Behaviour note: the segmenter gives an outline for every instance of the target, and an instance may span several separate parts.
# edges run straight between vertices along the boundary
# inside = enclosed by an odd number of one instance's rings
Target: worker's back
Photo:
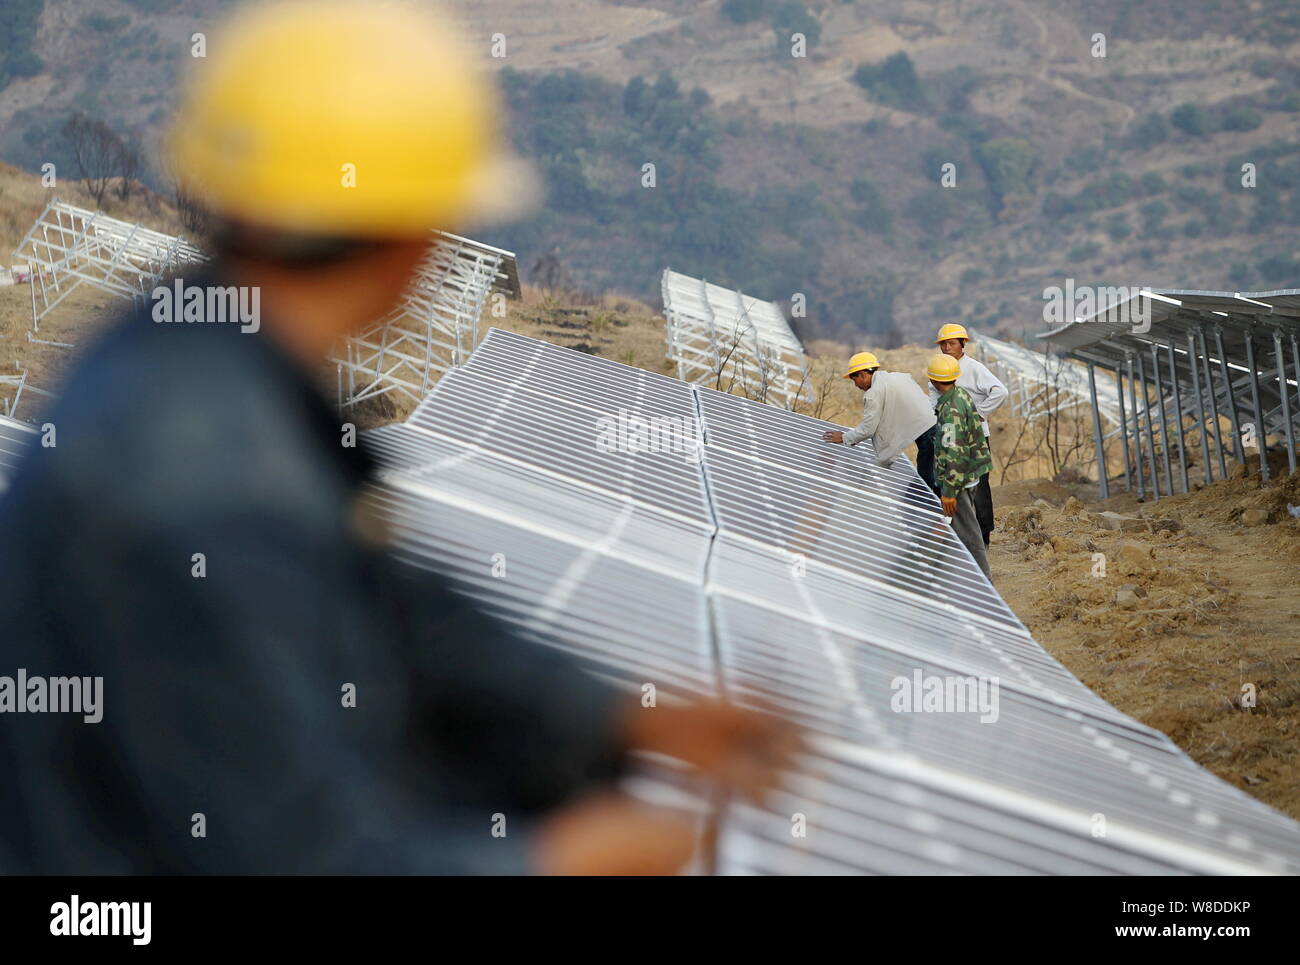
[[[53,446],[32,448],[0,503],[0,675],[102,678],[101,721],[87,724],[80,713],[6,713],[0,719],[0,861],[26,871],[68,873],[164,871],[283,872],[524,871],[527,817],[614,768],[612,697],[547,650],[520,642],[430,577],[407,571],[357,535],[357,497],[370,465],[360,449],[347,447],[337,419],[269,336],[218,324],[156,324],[142,311],[116,328],[77,370],[51,414]],[[518,833],[496,840],[488,834],[495,811],[516,818]]]
[[[876,458],[884,464],[890,463],[911,443],[934,424],[934,413],[922,390],[908,374],[881,370],[875,373],[868,397],[874,393],[879,399],[880,415],[876,431]]]

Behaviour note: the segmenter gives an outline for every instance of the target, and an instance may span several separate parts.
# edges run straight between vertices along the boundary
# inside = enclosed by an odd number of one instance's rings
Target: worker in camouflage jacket
[[[969,394],[955,383],[960,374],[960,362],[947,355],[937,355],[931,359],[926,371],[927,377],[938,394],[934,466],[934,473],[944,513],[953,520],[953,528],[986,577],[991,579],[987,553],[973,497],[973,490],[992,467],[988,441],[983,432],[982,420]]]

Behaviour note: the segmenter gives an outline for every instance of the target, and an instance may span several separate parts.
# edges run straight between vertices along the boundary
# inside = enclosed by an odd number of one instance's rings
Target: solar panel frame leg
[[[1190,490],[1187,466],[1184,411],[1182,403],[1181,390],[1177,367],[1174,343],[1172,338],[1166,345],[1168,355],[1170,378],[1174,401],[1174,408],[1177,427],[1176,436],[1178,448],[1180,475],[1183,492],[1187,494]]]
[[[1297,469],[1294,428],[1285,369],[1285,354],[1280,330],[1275,329],[1273,335],[1279,391],[1286,440],[1289,472],[1294,474]]]
[[[1203,359],[1207,399],[1208,399],[1212,426],[1215,439],[1219,469],[1221,479],[1226,479],[1228,475],[1217,401],[1217,390],[1214,384],[1213,374],[1215,366],[1211,364],[1205,338],[1204,328],[1199,328],[1198,335],[1201,353]]]
[[[1124,481],[1126,491],[1133,491],[1132,467],[1130,457],[1126,409],[1125,411],[1122,365],[1117,363],[1114,368],[1117,390],[1118,404],[1120,424],[1119,429],[1124,470]]]
[[[1108,477],[1100,415],[1097,399],[1094,364],[1088,361],[1087,366],[1091,404],[1091,410],[1098,474],[1099,494],[1101,499],[1109,499],[1109,490]]]
[[[1233,450],[1239,463],[1245,465],[1245,455],[1241,435],[1240,420],[1232,383],[1232,378],[1223,341],[1223,332],[1221,326],[1216,326],[1214,330],[1215,344],[1224,385],[1227,406],[1232,427],[1233,439]]]
[[[1259,374],[1255,357],[1253,331],[1245,333],[1245,342],[1247,361],[1249,372],[1252,407],[1256,432],[1255,437],[1259,455],[1261,479],[1266,482],[1270,479],[1267,458],[1267,450],[1265,436],[1266,428],[1261,407],[1258,379]],[[1238,444],[1244,447],[1244,443],[1239,440]]]
[[[1167,495],[1173,495],[1174,487],[1170,451],[1170,441],[1168,427],[1167,409],[1160,369],[1159,348],[1154,342],[1151,347],[1153,381],[1155,389],[1160,421],[1160,442],[1166,485]]]
[[[1187,332],[1188,351],[1195,405],[1196,407],[1202,454],[1202,464],[1203,482],[1206,486],[1214,481],[1208,438],[1208,426],[1201,386],[1201,359],[1197,351],[1195,332]]]
[[[1138,352],[1136,358],[1138,381],[1141,388],[1142,410],[1140,414],[1145,416],[1145,428],[1147,444],[1147,455],[1149,474],[1153,499],[1157,502],[1161,497],[1160,484],[1156,464],[1155,445],[1150,398],[1150,389],[1146,375],[1143,354]]]
[[[1296,382],[1296,407],[1293,411],[1299,420],[1300,418],[1300,339],[1298,339],[1296,334],[1292,333],[1289,338],[1292,355],[1293,374]]]
[[[1137,497],[1139,501],[1144,501],[1146,497],[1142,464],[1143,455],[1142,450],[1140,420],[1137,399],[1133,354],[1127,353],[1126,358],[1127,375],[1129,384],[1129,397],[1133,426],[1133,442],[1134,466]]]

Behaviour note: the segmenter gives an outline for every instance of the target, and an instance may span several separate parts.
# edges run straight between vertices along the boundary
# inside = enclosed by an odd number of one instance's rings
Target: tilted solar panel
[[[443,381],[407,422],[368,435],[387,468],[375,490],[376,505],[398,530],[400,555],[449,575],[462,589],[548,645],[563,647],[611,680],[726,693],[797,720],[810,734],[811,749],[766,808],[732,803],[723,818],[716,867],[726,873],[1237,873],[1300,872],[1300,826],[1200,769],[1165,736],[1127,717],[1096,696],[1039,647],[978,570],[941,515],[936,501],[904,459],[887,469],[874,465],[869,442],[853,449],[820,441],[825,423],[494,329],[467,364]],[[961,706],[929,706],[926,694],[936,680]],[[493,553],[505,559],[505,576],[491,573]],[[632,427],[610,446],[610,425]],[[658,421],[678,432],[637,432]]]
[[[36,429],[22,422],[0,415],[0,493],[6,488],[8,479],[14,470],[23,451],[31,444],[36,435]]]

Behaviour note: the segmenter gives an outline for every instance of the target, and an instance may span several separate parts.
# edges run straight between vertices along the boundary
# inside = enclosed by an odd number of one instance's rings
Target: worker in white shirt
[[[970,339],[966,329],[962,325],[950,323],[941,327],[935,341],[941,352],[959,361],[961,374],[955,383],[969,394],[982,421],[983,432],[987,439],[990,435],[988,416],[1006,400],[1008,393],[1006,386],[981,362],[964,354],[964,347]],[[989,478],[986,472],[974,490],[973,499],[984,542],[987,547],[994,527],[994,516]],[[939,395],[932,385],[928,393],[932,404],[938,404]]]
[[[860,352],[851,357],[846,376],[865,394],[863,418],[857,427],[846,432],[835,430],[824,432],[823,439],[829,442],[856,445],[870,437],[872,441],[877,462],[886,466],[892,464],[909,443],[916,442],[920,448],[923,440],[930,443],[936,419],[933,407],[910,375],[883,371],[875,355],[869,352]],[[933,478],[921,477],[933,489]]]

